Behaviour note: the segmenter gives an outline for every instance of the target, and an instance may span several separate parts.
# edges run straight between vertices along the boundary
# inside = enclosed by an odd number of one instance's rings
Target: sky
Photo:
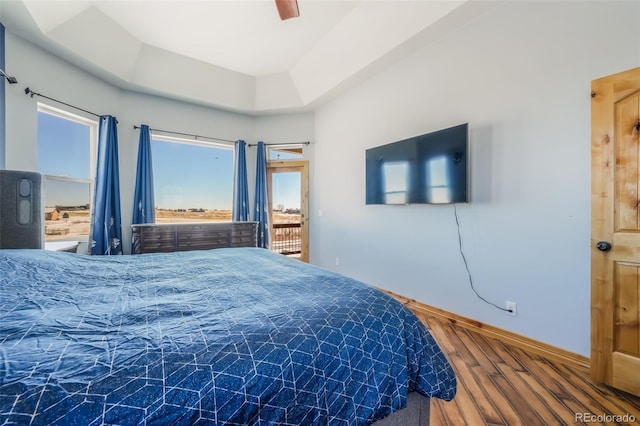
[[[273,192],[272,197],[273,201],[272,202],[273,208],[277,208],[281,204],[285,209],[290,208],[300,208],[301,204],[301,188],[300,181],[301,179],[300,172],[281,172],[273,175],[272,190]]]
[[[90,133],[90,126],[58,118],[49,114],[38,112],[38,164],[40,173],[66,176],[75,178],[90,179],[89,151],[90,147],[88,142]]]
[[[38,112],[38,168],[40,173],[90,180],[90,147],[88,142],[90,133],[90,126],[63,119],[44,113]],[[86,183],[45,180],[44,188],[45,204],[48,208],[57,205],[70,205],[75,206],[89,204],[90,196],[90,184]]]
[[[152,152],[154,179],[155,207],[169,209],[185,208],[231,210],[233,201],[233,185],[234,153],[232,147],[204,146],[200,144],[181,143],[158,140],[152,140]],[[90,180],[89,126],[60,118],[43,112],[38,112],[38,165],[40,173]],[[83,205],[90,202],[90,184],[48,179],[45,183],[45,206],[50,207],[57,205]],[[300,174],[279,173],[274,176],[273,188],[274,192],[273,206],[281,204],[286,208],[300,208]],[[281,153],[279,159],[285,159]],[[250,200],[251,207],[254,200]]]
[[[210,147],[200,145],[153,140],[152,149],[155,203],[158,208],[172,209],[183,208],[196,208],[226,210],[231,210],[233,199],[234,149],[228,148]]]

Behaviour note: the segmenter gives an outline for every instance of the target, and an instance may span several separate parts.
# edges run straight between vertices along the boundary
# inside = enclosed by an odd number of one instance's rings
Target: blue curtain
[[[91,255],[117,255],[122,254],[122,237],[119,180],[118,150],[117,141],[117,120],[111,116],[104,116],[100,118],[99,129],[98,152],[94,200],[91,229]]]
[[[234,185],[232,216],[233,221],[249,221],[249,216],[248,185],[247,180],[246,157],[246,143],[242,140],[235,141],[235,162]]]
[[[269,248],[269,216],[268,207],[266,159],[265,146],[264,142],[258,142],[257,150],[256,173],[255,196],[254,205],[253,220],[258,222],[257,237],[257,247]]]
[[[148,125],[143,124],[140,128],[140,133],[138,151],[137,169],[135,189],[133,204],[133,209],[132,224],[155,223],[155,210],[154,193],[153,176],[150,129]],[[135,243],[132,239],[132,253],[135,253]]]

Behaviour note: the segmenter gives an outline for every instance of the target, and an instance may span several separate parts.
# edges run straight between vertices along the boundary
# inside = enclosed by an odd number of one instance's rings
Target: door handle
[[[611,243],[610,243],[606,241],[601,241],[596,244],[596,247],[599,251],[606,252],[610,251],[612,247]]]

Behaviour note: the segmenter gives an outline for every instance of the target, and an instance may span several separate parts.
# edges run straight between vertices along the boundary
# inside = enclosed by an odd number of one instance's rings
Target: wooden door
[[[309,256],[308,225],[308,161],[286,160],[267,162],[267,174],[269,202],[271,249],[280,253],[298,258],[303,261],[308,262]],[[280,222],[277,218],[283,216],[277,205],[278,201],[274,204],[274,196],[277,192],[277,181],[278,175],[291,175],[297,180],[299,195],[298,206],[294,206],[299,209],[299,219],[294,212],[295,221],[287,220]],[[293,242],[292,247],[287,245]],[[288,208],[293,206],[282,206]]]
[[[631,70],[592,81],[592,223],[591,256],[591,379],[640,396],[640,168],[640,68]]]

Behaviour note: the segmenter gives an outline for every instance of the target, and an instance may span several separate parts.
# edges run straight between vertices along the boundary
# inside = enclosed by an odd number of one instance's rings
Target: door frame
[[[300,172],[301,180],[300,184],[301,192],[300,197],[301,203],[300,210],[301,232],[301,251],[299,259],[305,262],[309,262],[309,243],[308,220],[309,189],[309,164],[308,160],[269,160],[267,163],[267,176],[270,232],[273,236],[272,228],[273,224],[273,196],[272,179],[274,173],[285,172]]]

